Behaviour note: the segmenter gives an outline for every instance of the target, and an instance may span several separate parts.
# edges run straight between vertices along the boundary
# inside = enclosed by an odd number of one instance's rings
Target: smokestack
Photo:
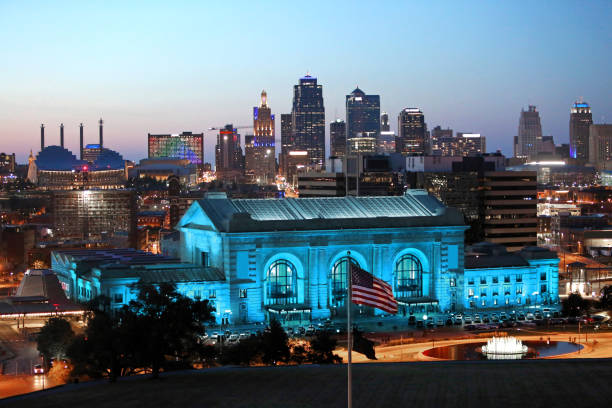
[[[64,145],[64,127],[63,122],[60,126],[60,145],[63,149]]]
[[[99,141],[100,149],[104,148],[103,147],[103,122],[102,117],[99,121]]]
[[[40,126],[41,132],[40,130],[41,151],[43,150],[45,146],[44,145],[44,124],[41,124],[41,128]]]
[[[79,127],[80,135],[80,159],[83,160],[83,148],[84,144],[83,129],[83,125],[84,124],[80,123],[80,129]]]

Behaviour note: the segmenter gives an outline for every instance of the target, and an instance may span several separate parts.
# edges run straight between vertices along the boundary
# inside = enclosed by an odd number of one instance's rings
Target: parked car
[[[482,322],[481,318],[479,314],[475,314],[474,317],[474,318],[473,322],[476,323],[482,323]]]
[[[526,316],[526,318],[528,321],[532,321],[535,320],[535,317],[533,313],[532,312],[528,312]]]
[[[435,327],[435,323],[433,319],[428,319],[426,322],[426,326],[429,327]]]
[[[472,317],[469,315],[465,315],[464,320],[465,324],[472,324]]]
[[[410,315],[408,319],[408,324],[411,325],[415,325],[416,323],[416,317],[414,315]]]
[[[439,327],[444,326],[445,322],[444,323],[444,319],[440,318],[437,318],[436,323],[437,326]]]
[[[422,320],[418,320],[416,323],[416,327],[419,328],[423,328],[424,326],[424,322]]]
[[[41,364],[35,364],[33,370],[35,375],[44,374],[44,369]]]
[[[251,335],[247,332],[244,332],[239,335],[239,341],[241,341],[249,338],[250,336]],[[293,330],[292,331],[293,333]]]
[[[517,316],[517,320],[521,321],[525,321],[526,319],[526,317],[524,313],[519,313],[518,318]]]

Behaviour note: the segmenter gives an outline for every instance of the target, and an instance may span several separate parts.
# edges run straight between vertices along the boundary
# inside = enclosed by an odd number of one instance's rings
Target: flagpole
[[[347,330],[348,352],[348,396],[347,403],[348,408],[352,408],[352,330],[351,319],[352,287],[352,275],[351,266],[350,249],[347,253],[347,259],[348,263],[347,268],[347,289],[348,293],[347,302]]]

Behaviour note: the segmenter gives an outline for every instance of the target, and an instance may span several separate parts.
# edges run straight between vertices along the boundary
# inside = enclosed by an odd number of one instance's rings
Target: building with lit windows
[[[253,108],[254,134],[245,136],[245,176],[252,182],[256,182],[259,184],[272,184],[275,182],[276,166],[275,141],[275,116],[268,105],[266,92],[262,90],[261,97],[261,102],[259,106]]]
[[[201,165],[204,163],[204,146],[203,141],[204,137],[203,133],[197,134],[190,132],[184,132],[180,134],[148,134],[148,159],[157,158],[168,157],[184,159],[189,159],[192,164]]]
[[[581,101],[576,101],[572,106],[570,112],[569,130],[570,142],[570,157],[583,161],[587,161],[589,157],[589,140],[590,126],[593,124],[591,108],[588,103]]]
[[[546,249],[529,247],[511,254],[502,246],[489,243],[474,245],[465,252],[463,234],[467,228],[459,211],[446,207],[422,190],[412,190],[402,196],[277,199],[229,199],[222,193],[211,194],[193,203],[177,225],[177,231],[162,250],[164,257],[127,249],[103,250],[62,250],[53,252],[52,267],[70,299],[85,301],[100,293],[110,297],[114,308],[122,307],[137,295],[132,285],[139,283],[174,283],[180,292],[194,299],[207,299],[213,304],[217,324],[254,323],[276,318],[286,323],[306,322],[315,319],[346,317],[347,272],[351,262],[391,284],[401,314],[472,310],[558,303],[558,257]],[[355,319],[383,315],[379,310],[352,304]]]
[[[428,150],[427,129],[423,112],[418,108],[405,108],[398,114],[398,131],[395,144],[396,152],[409,156],[427,155]]]
[[[542,128],[539,113],[534,105],[529,105],[527,112],[523,108],[521,111],[519,122],[517,142],[515,156],[518,157],[534,158],[537,153],[537,146],[542,137]]]
[[[291,121],[293,144],[294,149],[307,151],[312,164],[319,167],[323,167],[325,163],[325,113],[322,90],[322,85],[317,83],[317,78],[307,75],[299,79],[299,84],[294,86],[294,91]]]

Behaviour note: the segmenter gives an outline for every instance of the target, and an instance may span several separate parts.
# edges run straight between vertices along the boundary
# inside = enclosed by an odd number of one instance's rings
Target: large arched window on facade
[[[396,263],[395,268],[395,297],[402,298],[419,297],[423,296],[423,284],[422,279],[423,269],[420,261],[414,255],[406,254],[401,257]]]
[[[332,268],[330,285],[331,289],[331,302],[333,306],[340,307],[345,306],[344,300],[347,294],[347,287],[348,283],[347,279],[348,273],[348,258],[344,257],[335,262]],[[356,261],[351,258],[351,263],[358,265]]]
[[[283,305],[288,304],[293,304],[297,303],[298,296],[297,275],[297,270],[293,264],[286,260],[277,260],[271,264],[267,271],[266,282],[266,304],[272,305],[277,304]]]

